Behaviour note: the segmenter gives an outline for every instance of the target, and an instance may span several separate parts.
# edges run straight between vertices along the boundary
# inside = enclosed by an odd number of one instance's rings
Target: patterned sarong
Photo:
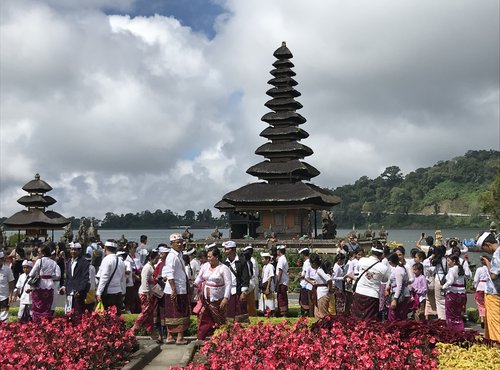
[[[310,306],[310,290],[309,290],[305,288],[301,288],[299,294],[299,301],[300,307],[304,310],[309,310]]]
[[[388,312],[388,320],[390,321],[401,320],[407,320],[410,302],[410,297],[405,297],[401,300],[403,301],[398,301],[396,308],[397,309],[392,309],[389,305]]]
[[[375,298],[355,293],[354,292],[353,298],[352,309],[352,316],[362,320],[376,319],[378,315],[379,311],[379,298]]]
[[[235,294],[230,296],[226,311],[226,318],[228,322],[243,322],[248,323],[249,319],[247,311],[247,302],[240,299],[240,295]]]
[[[44,289],[38,288],[33,290],[31,294],[32,302],[32,315],[33,321],[37,321],[43,318],[47,318],[51,316],[51,308],[53,301],[54,296],[53,293],[53,289]]]
[[[328,315],[329,313],[329,308],[330,296],[326,295],[317,300],[314,309],[314,317],[317,319],[321,319]]]
[[[212,335],[216,328],[222,325],[226,322],[225,311],[220,308],[221,301],[217,301],[208,303],[206,299],[202,297],[202,307],[199,313],[198,318],[198,324],[197,339],[204,340],[208,336]]]
[[[177,294],[176,299],[172,300],[170,294],[164,294],[165,306],[165,323],[168,329],[169,333],[182,333],[189,327],[190,323],[190,296],[187,294]]]
[[[334,287],[335,306],[337,315],[342,314],[345,312],[345,295],[342,289],[337,287]]]
[[[155,297],[151,294],[152,295],[144,294],[139,294],[140,299],[142,311],[138,317],[136,321],[134,326],[134,330],[138,328],[145,328],[150,333],[154,328],[154,321]]]
[[[448,292],[445,297],[445,301],[446,319],[447,326],[459,330],[464,330],[463,314],[465,311],[465,307],[467,299],[465,294],[461,294],[450,292]]]
[[[477,306],[480,317],[484,317],[485,315],[485,292],[483,291],[476,291],[474,296]]]
[[[277,302],[279,313],[284,316],[286,316],[288,312],[288,293],[287,295],[288,290],[288,286],[283,284],[278,285],[277,294]]]
[[[249,316],[257,316],[257,311],[255,301],[255,289],[252,290],[247,293],[247,312]]]

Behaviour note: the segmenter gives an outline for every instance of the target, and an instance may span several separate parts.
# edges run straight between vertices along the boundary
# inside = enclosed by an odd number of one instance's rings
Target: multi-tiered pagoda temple
[[[241,238],[245,236],[262,237],[271,231],[279,238],[294,237],[311,234],[316,222],[315,215],[317,210],[329,209],[342,201],[329,190],[321,188],[306,182],[320,173],[317,169],[303,161],[305,157],[313,154],[313,150],[299,142],[310,135],[300,127],[307,120],[297,112],[303,106],[294,99],[302,94],[293,88],[298,84],[292,77],[296,75],[292,69],[294,65],[290,60],[293,56],[284,41],[282,45],[272,54],[278,59],[272,64],[275,68],[270,72],[274,77],[267,82],[273,87],[265,93],[272,98],[264,105],[273,111],[264,115],[261,120],[270,125],[259,134],[269,141],[258,148],[254,153],[264,156],[265,160],[249,168],[246,172],[266,182],[251,183],[224,195],[215,207],[228,213],[231,230],[231,238]]]
[[[47,236],[47,230],[59,229],[69,224],[70,220],[56,212],[45,209],[57,202],[54,198],[44,194],[54,189],[47,183],[40,179],[40,175],[36,173],[35,179],[30,181],[21,188],[30,194],[19,198],[17,202],[28,208],[16,213],[3,222],[4,226],[19,230],[25,230],[27,236],[32,236],[36,238],[43,236]]]

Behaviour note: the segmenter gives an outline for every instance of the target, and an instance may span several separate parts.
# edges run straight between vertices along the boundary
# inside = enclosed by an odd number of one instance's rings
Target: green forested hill
[[[380,224],[390,227],[406,227],[435,226],[437,221],[441,227],[472,227],[485,225],[484,212],[492,213],[491,206],[485,208],[485,203],[491,202],[492,196],[498,203],[498,193],[493,185],[494,178],[499,176],[499,166],[500,152],[492,150],[482,150],[478,151],[469,151],[464,155],[445,161],[441,161],[431,167],[418,169],[404,176],[398,166],[390,166],[379,176],[374,179],[363,176],[352,185],[347,185],[336,188],[333,192],[342,198],[342,203],[336,208],[338,227],[364,226],[369,223]]]

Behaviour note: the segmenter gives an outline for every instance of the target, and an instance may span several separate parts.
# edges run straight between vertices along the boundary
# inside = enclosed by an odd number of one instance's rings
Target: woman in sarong
[[[386,295],[390,295],[390,300],[388,314],[388,321],[401,320],[406,320],[408,315],[410,300],[409,280],[406,268],[404,268],[397,253],[393,253],[388,256],[388,261],[392,269],[388,285],[386,288]]]
[[[127,278],[125,298],[124,302],[125,310],[133,314],[137,314],[141,312],[141,302],[139,294],[139,289],[141,285],[141,273],[142,267],[139,254],[136,253],[137,247],[137,243],[133,242],[128,242],[125,250],[127,254],[124,261],[127,269]]]
[[[31,290],[32,306],[32,315],[33,321],[37,321],[43,318],[47,318],[51,316],[51,308],[54,296],[54,280],[52,279],[58,280],[60,277],[56,271],[60,271],[57,267],[57,263],[50,258],[51,254],[51,248],[48,246],[44,246],[39,249],[39,257],[36,261],[29,275],[28,279],[38,274],[40,275],[40,281],[37,287],[29,285],[29,291],[27,290],[28,294]]]
[[[446,320],[447,326],[459,330],[464,330],[464,326],[463,315],[465,311],[465,306],[467,301],[465,287],[465,273],[458,256],[452,255],[447,257],[448,267],[448,272],[446,276],[446,281],[442,287],[445,292],[445,302]]]
[[[490,277],[488,271],[486,264],[485,259],[491,260],[491,257],[487,256],[482,256],[481,260],[482,266],[478,268],[475,273],[474,280],[474,286],[476,290],[474,298],[476,302],[481,322],[481,327],[484,328],[485,308],[485,294],[486,284]]]
[[[305,278],[308,283],[312,284],[313,288],[312,293],[312,303],[314,307],[314,317],[317,319],[321,319],[329,314],[329,308],[330,294],[333,293],[331,276],[325,272],[321,266],[321,258],[314,252],[310,257],[311,268]]]
[[[427,307],[428,302],[430,307],[430,313],[434,308],[439,320],[446,320],[445,303],[445,296],[442,287],[445,282],[445,280],[448,270],[447,260],[445,256],[446,248],[443,246],[439,246],[435,248],[435,252],[430,259],[430,272],[434,274],[434,286],[433,295],[428,292],[426,306],[426,317],[428,312]]]
[[[154,319],[155,297],[153,294],[153,288],[156,283],[153,277],[154,267],[158,262],[160,257],[157,251],[151,251],[146,258],[146,263],[141,272],[141,284],[139,290],[139,294],[141,305],[141,313],[138,317],[132,329],[133,334],[137,328],[144,328],[149,332],[153,340],[158,340],[158,334],[154,326]]]
[[[160,298],[156,297],[153,298],[154,302],[154,316],[153,320],[155,328],[156,328],[160,335],[160,341],[165,336],[166,332],[165,314],[165,310],[164,295]],[[157,247],[159,254],[159,261],[154,270],[153,274],[153,278],[156,284],[157,282],[162,288],[165,285],[164,280],[162,273],[166,258],[171,248],[165,244],[161,243]]]
[[[336,255],[334,263],[332,278],[334,284],[333,286],[335,299],[336,311],[337,316],[344,313],[345,307],[345,299],[344,284],[346,272],[345,266],[346,254],[340,253]]]
[[[202,265],[201,269],[194,283],[198,288],[200,292],[200,296],[201,308],[198,313],[198,325],[197,338],[202,341],[208,336],[212,335],[215,329],[225,323],[225,310],[231,294],[231,271],[227,266],[220,262],[221,254],[218,248],[214,248],[208,251],[208,263]]]

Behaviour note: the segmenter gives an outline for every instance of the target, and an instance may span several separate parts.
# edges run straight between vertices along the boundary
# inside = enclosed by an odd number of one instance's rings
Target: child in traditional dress
[[[415,262],[412,267],[415,278],[411,286],[413,299],[412,309],[414,312],[414,316],[415,320],[423,320],[424,318],[425,302],[427,290],[427,282],[426,278],[423,273],[423,265],[419,262]]]
[[[31,321],[31,292],[29,289],[29,285],[27,285],[27,278],[33,266],[32,262],[25,259],[22,263],[22,268],[23,272],[20,276],[16,284],[16,289],[13,293],[18,296],[20,300],[19,306],[18,317],[19,322],[27,322]]]
[[[267,316],[271,316],[274,314],[275,306],[274,296],[275,286],[274,280],[275,272],[274,266],[271,262],[271,255],[268,253],[261,253],[262,261],[263,265],[262,272],[262,278],[261,287],[262,297],[259,301],[259,310],[263,312]]]
[[[476,290],[474,297],[477,305],[480,317],[481,323],[481,327],[484,328],[485,306],[485,291],[487,282],[490,278],[486,264],[485,258],[486,259],[491,262],[491,258],[488,256],[482,256],[481,261],[482,266],[478,268],[475,273],[474,280],[474,286]]]

